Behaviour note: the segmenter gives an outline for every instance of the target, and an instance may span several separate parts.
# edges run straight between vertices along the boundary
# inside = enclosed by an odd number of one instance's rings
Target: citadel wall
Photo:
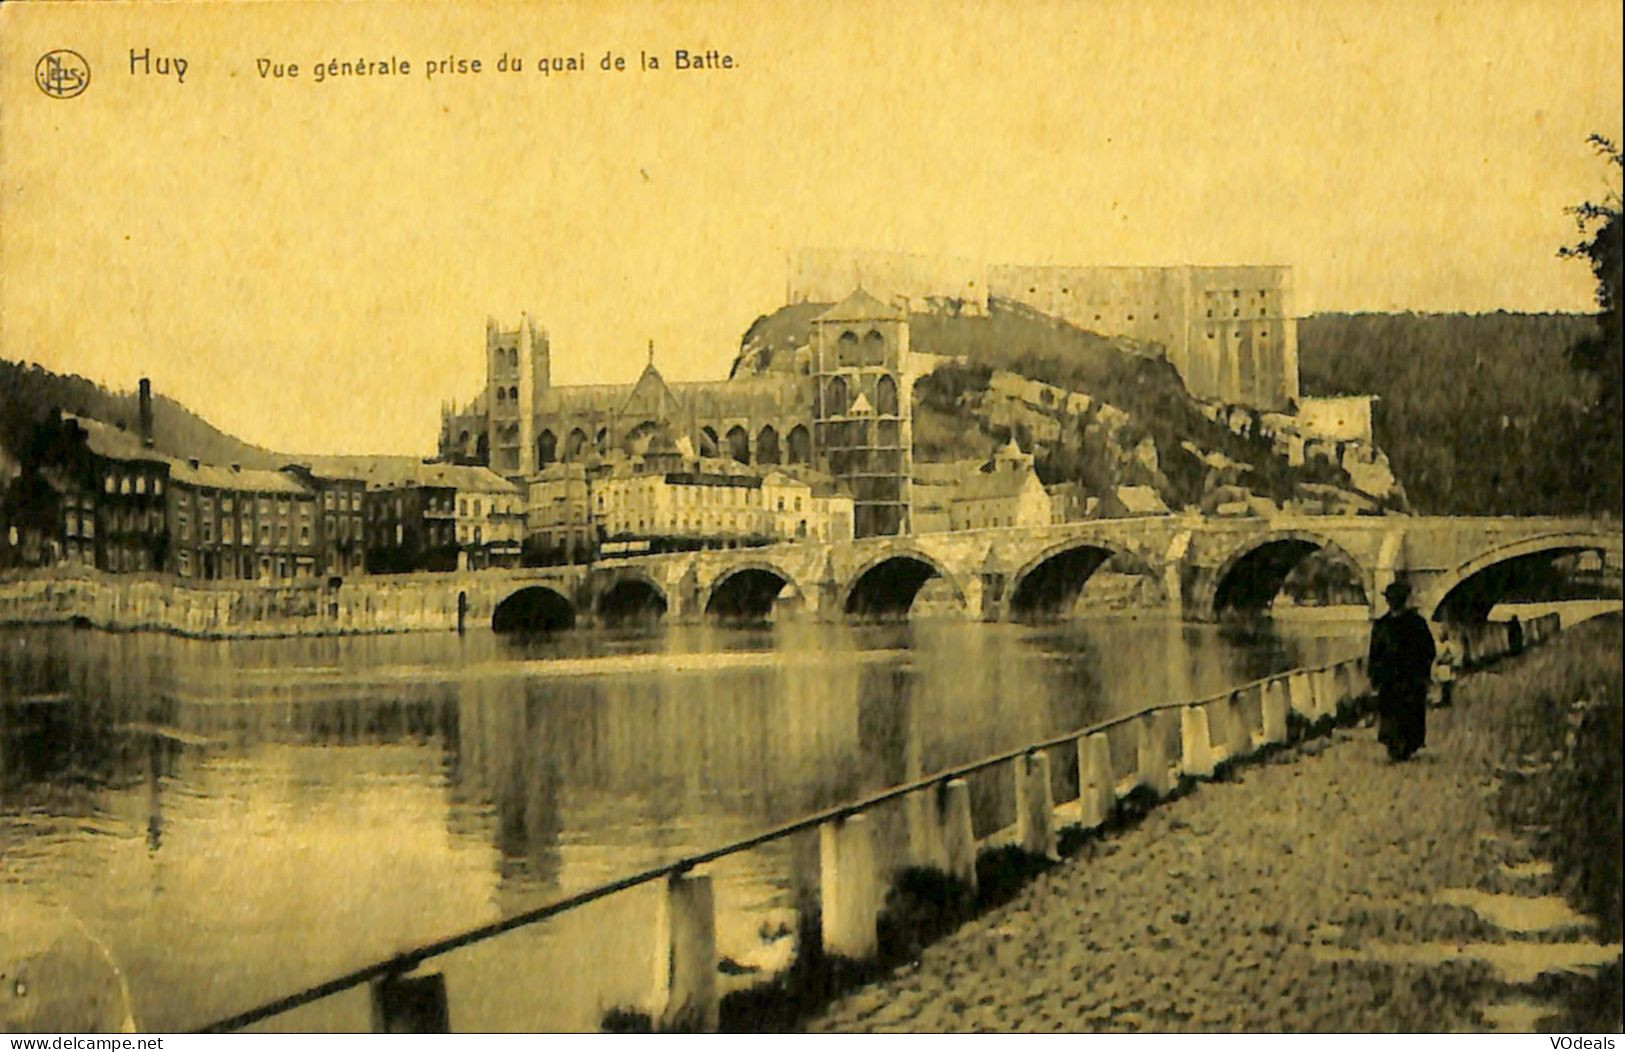
[[[1094,332],[1161,345],[1193,396],[1267,409],[1289,409],[1299,398],[1297,341],[1290,266],[1179,266],[1163,267],[990,265],[962,259],[889,252],[846,252],[809,248],[792,256],[789,272],[788,302],[835,302],[856,284],[889,303],[905,298],[915,311],[945,304],[965,314],[983,314],[993,299],[1021,304]]]

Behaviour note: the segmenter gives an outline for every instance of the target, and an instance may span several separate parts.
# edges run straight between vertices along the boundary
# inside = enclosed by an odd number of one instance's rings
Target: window
[[[223,543],[228,544],[235,543],[234,531],[235,519],[230,517],[224,517],[221,522]]]
[[[278,537],[281,545],[286,546],[290,540],[290,525],[285,521],[279,524]]]
[[[323,495],[324,510],[331,511],[335,509],[335,494],[331,491],[326,491]]]
[[[162,495],[164,486],[162,478],[153,478],[152,491],[154,495]]]
[[[460,509],[459,514],[466,517],[469,513],[469,504],[468,499],[464,498],[460,500]]]
[[[131,492],[131,481],[129,476],[121,476],[119,484],[119,493],[126,495]]]
[[[146,492],[146,478],[143,474],[142,476],[137,476],[136,480],[135,489],[136,493],[144,495]]]
[[[259,537],[261,545],[269,545],[271,541],[271,525],[268,519],[261,518],[259,525]]]
[[[116,486],[115,477],[110,473],[104,478],[104,491],[109,494],[114,493]]]
[[[178,554],[178,570],[180,575],[184,577],[190,577],[192,572],[190,555],[189,551],[182,549]]]
[[[200,522],[201,536],[202,541],[206,544],[213,544],[213,520],[206,513]]]

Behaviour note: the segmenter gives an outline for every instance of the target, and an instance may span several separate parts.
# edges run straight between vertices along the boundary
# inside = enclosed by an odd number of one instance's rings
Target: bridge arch
[[[1213,574],[1211,589],[1198,608],[1215,619],[1230,611],[1263,612],[1273,602],[1293,570],[1311,554],[1321,551],[1353,571],[1368,605],[1372,594],[1372,573],[1342,546],[1324,535],[1304,530],[1280,530],[1250,539],[1230,554]]]
[[[1050,620],[1063,616],[1072,608],[1095,573],[1110,562],[1129,563],[1137,574],[1153,583],[1160,597],[1164,591],[1159,576],[1145,559],[1133,551],[1088,538],[1075,538],[1052,545],[1038,553],[1010,578],[1009,611],[1012,618],[1023,621]]]
[[[574,627],[576,616],[575,606],[566,595],[551,586],[543,585],[528,585],[517,590],[500,601],[493,610],[491,628],[498,633],[549,632],[564,630]]]
[[[961,604],[967,602],[964,589],[956,576],[933,557],[912,546],[886,551],[869,559],[852,574],[841,593],[840,608],[848,618],[859,620],[904,619],[926,582],[934,578],[941,578],[950,586]]]
[[[654,578],[642,570],[621,568],[614,571],[613,576],[598,590],[594,607],[601,623],[612,626],[634,623],[650,624],[663,618],[670,606],[669,597],[664,587]]]
[[[775,564],[764,560],[754,560],[731,566],[716,578],[706,592],[703,607],[706,616],[729,622],[762,622],[769,618],[780,595],[788,588],[798,595],[805,595],[801,585],[790,572]]]
[[[1484,621],[1501,596],[1539,570],[1553,558],[1561,555],[1592,551],[1619,556],[1622,539],[1616,535],[1579,531],[1567,531],[1533,536],[1492,548],[1458,565],[1429,584],[1418,598],[1418,608],[1431,620]]]

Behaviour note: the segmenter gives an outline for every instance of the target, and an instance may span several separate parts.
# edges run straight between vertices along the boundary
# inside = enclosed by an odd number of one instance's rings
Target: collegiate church
[[[513,330],[486,321],[486,388],[464,408],[443,407],[439,455],[446,461],[484,464],[499,474],[522,482],[553,463],[575,463],[642,451],[655,433],[687,440],[700,457],[726,457],[751,466],[803,465],[832,476],[852,493],[857,536],[907,533],[912,440],[907,313],[858,290],[814,319],[812,344],[798,349],[789,369],[737,376],[723,381],[672,383],[665,380],[651,359],[633,384],[552,385],[548,334],[525,314]]]

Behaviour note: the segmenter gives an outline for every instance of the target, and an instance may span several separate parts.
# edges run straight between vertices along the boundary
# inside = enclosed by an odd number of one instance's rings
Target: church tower
[[[886,305],[860,288],[814,320],[812,373],[814,381],[814,454],[829,473],[848,487],[854,499],[855,536],[898,535],[908,533],[912,463],[911,391],[908,382],[909,327],[906,310]]]
[[[537,470],[535,428],[537,406],[550,381],[550,362],[547,333],[535,326],[527,314],[522,314],[517,329],[502,330],[494,319],[488,318],[486,327],[487,383],[486,399],[488,464],[492,470],[507,477],[530,476]]]

